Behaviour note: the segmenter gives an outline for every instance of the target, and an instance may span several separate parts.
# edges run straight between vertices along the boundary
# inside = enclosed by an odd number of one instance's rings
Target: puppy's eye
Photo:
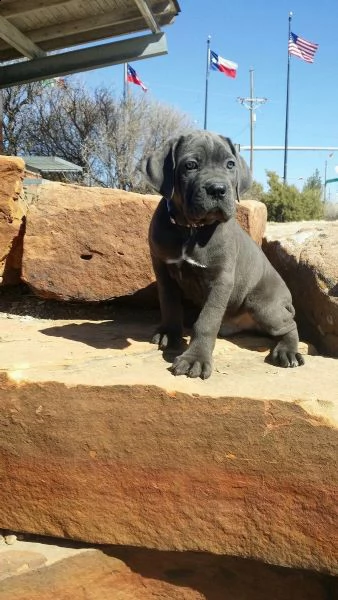
[[[226,165],[227,169],[228,169],[232,170],[235,166],[235,162],[233,160],[229,160]]]
[[[185,162],[185,166],[186,170],[194,170],[198,168],[198,165],[196,161],[192,160]]]

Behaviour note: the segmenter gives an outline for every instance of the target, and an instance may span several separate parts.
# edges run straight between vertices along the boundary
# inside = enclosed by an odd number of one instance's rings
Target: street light
[[[328,156],[326,160],[325,161],[324,178],[324,204],[326,201],[326,186],[327,174],[327,170],[328,158],[332,158],[332,157],[334,154],[332,151]]]

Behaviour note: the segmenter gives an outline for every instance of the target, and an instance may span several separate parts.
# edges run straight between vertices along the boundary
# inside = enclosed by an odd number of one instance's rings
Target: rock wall
[[[159,200],[159,196],[130,193],[119,190],[86,187],[59,183],[38,184],[25,188],[27,202],[23,202],[22,183],[24,175],[24,164],[21,158],[10,157],[0,157],[0,274],[3,284],[26,282],[38,297],[67,301],[96,302],[138,294],[138,300],[142,306],[157,303],[153,272],[148,247],[148,228],[153,213]],[[238,205],[237,218],[242,227],[250,234],[257,243],[261,245],[266,223],[266,207],[261,203],[245,200]]]
[[[155,281],[148,248],[148,229],[151,218],[159,200],[159,196],[145,195],[109,189],[83,187],[57,183],[40,186],[38,201],[31,205],[28,212],[24,248],[22,278],[39,297],[62,300],[85,301],[101,301],[131,295],[141,291],[145,292],[140,299],[142,306],[148,301],[146,290],[152,287],[152,303],[156,302]],[[266,210],[263,204],[252,201],[245,201],[238,206],[238,217],[241,224],[257,242],[261,244],[266,222]]]
[[[16,284],[20,281],[22,258],[22,251],[24,228],[24,219],[27,209],[23,197],[24,162],[21,158],[0,156],[0,283],[7,285]]]

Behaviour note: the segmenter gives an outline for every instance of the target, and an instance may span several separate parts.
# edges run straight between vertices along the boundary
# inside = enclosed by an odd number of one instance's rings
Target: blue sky
[[[207,36],[211,35],[211,49],[223,57],[239,64],[238,74],[235,80],[215,71],[211,71],[209,83],[208,129],[230,137],[236,142],[245,145],[249,145],[249,112],[236,101],[237,97],[249,96],[249,68],[254,68],[255,96],[268,98],[268,102],[256,111],[255,141],[257,145],[284,145],[288,17],[289,10],[293,11],[292,28],[294,33],[319,44],[314,64],[309,64],[295,57],[291,58],[289,145],[320,146],[338,146],[337,94],[338,90],[338,44],[337,40],[338,4],[337,0],[295,0],[291,2],[283,0],[256,0],[228,3],[221,0],[179,0],[181,12],[173,24],[165,28],[169,51],[168,55],[131,63],[149,90],[147,94],[188,114],[198,127],[203,128]],[[323,176],[325,160],[328,159],[327,178],[338,176],[334,168],[338,163],[338,151],[330,159],[327,152],[290,152],[288,162],[288,181],[299,185],[318,168]],[[82,74],[82,78],[92,87],[101,83],[110,84],[122,92],[123,80],[123,67],[119,65]],[[283,152],[255,152],[254,176],[264,184],[266,169],[275,170],[278,174],[283,175]],[[330,188],[331,200],[338,200],[338,187],[335,183]],[[133,94],[143,94],[141,87],[130,85]],[[244,156],[249,162],[249,152],[244,152]]]

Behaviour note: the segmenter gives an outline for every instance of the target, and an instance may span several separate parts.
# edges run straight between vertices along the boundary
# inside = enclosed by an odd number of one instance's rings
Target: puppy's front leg
[[[183,332],[183,313],[181,291],[176,281],[170,276],[166,264],[152,256],[153,267],[156,276],[161,313],[161,323],[152,338],[151,341],[159,346],[159,349],[163,350],[167,348],[179,348],[182,342]]]
[[[190,343],[188,349],[181,355],[176,358],[172,367],[172,373],[175,375],[186,375],[193,378],[200,377],[203,379],[210,377],[212,370],[212,355],[217,337],[228,302],[233,284],[233,276],[228,274],[223,274],[220,278],[213,282],[207,299],[194,326]]]

